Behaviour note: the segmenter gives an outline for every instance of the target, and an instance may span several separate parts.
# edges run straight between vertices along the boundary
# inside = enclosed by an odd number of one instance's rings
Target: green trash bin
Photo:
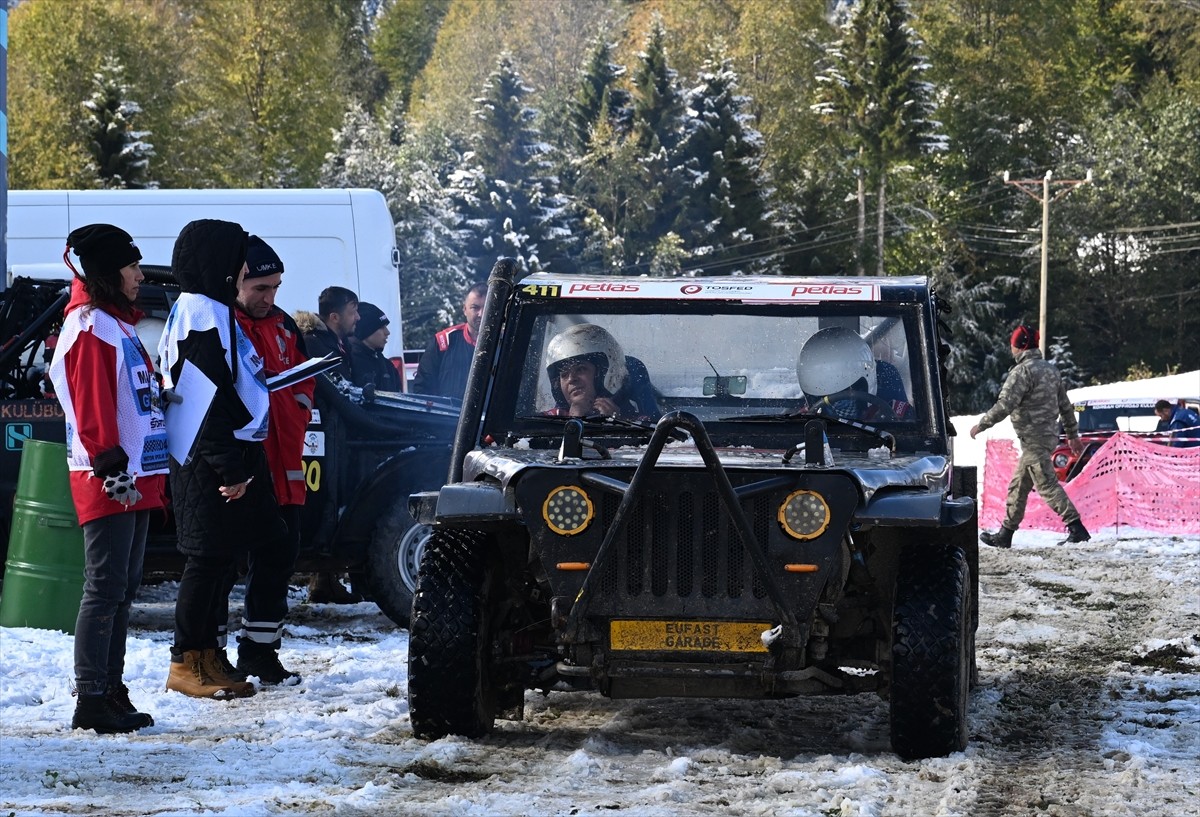
[[[51,629],[73,634],[83,593],[84,555],[83,533],[72,502],[64,444],[29,439],[24,441],[15,495],[9,547],[0,602],[0,626]]]

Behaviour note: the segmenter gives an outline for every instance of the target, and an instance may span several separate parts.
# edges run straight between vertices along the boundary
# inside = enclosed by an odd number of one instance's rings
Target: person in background
[[[1010,337],[1010,350],[1016,362],[1008,374],[996,402],[969,432],[972,438],[1011,415],[1013,428],[1021,445],[1021,453],[1008,489],[1005,518],[999,531],[981,533],[980,540],[993,547],[1010,548],[1013,535],[1023,519],[1029,492],[1034,488],[1042,498],[1065,522],[1068,535],[1060,544],[1084,542],[1090,539],[1079,513],[1058,480],[1050,458],[1058,443],[1057,423],[1060,419],[1071,451],[1077,458],[1084,450],[1078,434],[1078,420],[1056,366],[1043,358],[1039,345],[1039,333],[1031,327],[1019,324]]]
[[[301,510],[305,502],[306,488],[303,454],[305,434],[313,404],[314,382],[311,378],[270,393],[269,430],[264,447],[275,497],[289,534],[280,547],[258,548],[248,555],[244,614],[238,640],[237,668],[227,667],[227,674],[239,680],[252,675],[266,685],[299,684],[301,677],[281,664],[279,658],[284,619],[288,611],[288,588],[300,547]],[[296,322],[274,303],[285,267],[273,249],[257,235],[248,238],[247,271],[241,282],[236,300],[238,324],[261,356],[268,376],[283,372],[308,359]],[[218,640],[219,656],[225,656],[222,635],[228,620],[227,614],[219,623]]]
[[[153,717],[135,710],[123,679],[130,608],[141,582],[146,539],[151,512],[163,508],[165,478],[168,468],[165,426],[161,409],[161,391],[151,358],[134,329],[141,315],[134,305],[143,277],[140,268],[141,253],[128,232],[109,224],[90,224],[70,232],[63,258],[75,276],[49,373],[65,415],[70,490],[84,539],[84,589],[76,623],[74,646],[75,690],[78,696],[71,727],[106,733],[125,733],[153,725]],[[82,276],[69,261],[72,248],[81,261]]]
[[[342,357],[338,366],[328,372],[325,381],[317,383],[319,403],[327,405],[341,399],[329,380],[340,378],[350,383],[354,381],[349,343],[359,319],[359,299],[353,291],[339,286],[329,286],[318,295],[318,311],[314,325],[307,325],[309,316],[305,316],[304,346],[310,358],[319,358],[331,353]],[[360,595],[347,589],[332,571],[319,571],[312,574],[308,586],[308,600],[312,603],[352,604],[361,600]]]
[[[228,609],[228,578],[242,552],[286,547],[287,529],[279,514],[263,444],[269,433],[269,402],[263,359],[236,320],[235,305],[246,266],[248,236],[238,223],[206,219],[189,222],[181,231],[174,245],[171,268],[183,291],[171,309],[159,349],[165,378],[185,402],[196,397],[186,386],[192,376],[203,376],[216,387],[193,447],[185,462],[170,461],[170,484],[180,551],[187,557],[179,587],[175,611],[175,631],[167,688],[192,697],[224,699],[254,695],[255,685],[228,675],[225,662],[218,658],[216,624]],[[168,408],[168,426],[174,420]]]
[[[353,291],[339,286],[329,286],[318,295],[318,310],[315,325],[308,327],[304,332],[303,338],[306,350],[310,358],[321,358],[331,353],[341,357],[340,363],[328,373],[332,376],[339,376],[348,381],[352,378],[351,358],[348,342],[359,319],[359,299]]]
[[[438,395],[459,398],[463,397],[483,313],[487,288],[487,284],[481,282],[470,287],[465,296],[463,307],[465,323],[455,325],[439,331],[429,343],[419,361],[417,371],[413,378],[410,391],[417,393]]]
[[[1156,432],[1171,432],[1166,438],[1166,445],[1176,447],[1189,447],[1200,446],[1200,415],[1195,411],[1184,406],[1173,404],[1169,401],[1160,399],[1155,404],[1155,414],[1160,418],[1156,428]]]
[[[352,379],[355,385],[362,387],[372,385],[376,390],[398,392],[402,391],[401,377],[396,368],[383,352],[390,334],[388,317],[374,304],[360,302],[358,306],[359,318],[353,335],[349,340],[351,359]]]

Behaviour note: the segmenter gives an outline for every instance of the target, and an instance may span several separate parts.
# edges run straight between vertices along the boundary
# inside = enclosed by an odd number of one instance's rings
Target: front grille
[[[715,491],[684,492],[672,496],[661,492],[648,492],[632,507],[627,526],[614,545],[616,551],[606,565],[598,588],[600,597],[640,596],[717,599],[721,598],[738,599],[747,594],[758,600],[766,596],[765,586]],[[769,553],[771,506],[768,496],[759,496],[742,502],[759,544]],[[610,530],[621,498],[607,493],[600,497],[600,531]]]

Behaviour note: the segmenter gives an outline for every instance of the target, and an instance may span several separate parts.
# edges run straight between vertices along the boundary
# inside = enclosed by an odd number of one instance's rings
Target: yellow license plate
[[[680,620],[612,620],[610,624],[610,645],[613,650],[638,651],[744,652],[767,653],[761,637],[764,631],[771,629],[772,625],[764,622],[744,622]]]

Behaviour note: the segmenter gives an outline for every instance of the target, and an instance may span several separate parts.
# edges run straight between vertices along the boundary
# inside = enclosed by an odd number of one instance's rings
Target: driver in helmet
[[[843,419],[864,421],[904,419],[912,410],[912,405],[907,402],[899,376],[894,367],[885,368],[881,379],[881,362],[876,360],[868,344],[853,330],[843,327],[828,327],[817,332],[804,343],[797,364],[797,376],[810,410],[820,413],[831,413]]]
[[[638,416],[637,406],[624,395],[629,378],[625,355],[617,342],[607,330],[594,324],[576,324],[556,335],[549,343],[546,356],[546,369],[555,403],[555,407],[546,412],[546,416],[616,416],[628,419]]]

